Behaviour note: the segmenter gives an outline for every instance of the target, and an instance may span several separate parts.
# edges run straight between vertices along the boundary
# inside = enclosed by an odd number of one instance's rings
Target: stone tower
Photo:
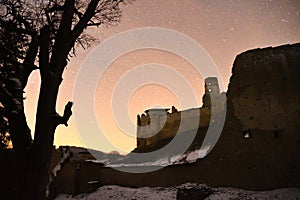
[[[203,97],[203,107],[210,107],[214,106],[211,102],[211,98],[218,98],[218,97],[220,94],[220,90],[217,78],[215,77],[209,77],[205,79],[205,93]]]

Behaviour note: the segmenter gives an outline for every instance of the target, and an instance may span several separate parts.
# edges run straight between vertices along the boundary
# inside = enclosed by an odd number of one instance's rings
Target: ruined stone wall
[[[235,60],[228,90],[228,100],[232,103],[234,115],[241,121],[243,129],[251,129],[272,130],[283,129],[290,126],[290,124],[299,121],[300,111],[300,45],[297,44],[292,46],[288,45],[275,48],[257,49],[245,52],[237,56]]]
[[[276,188],[281,187],[300,187],[300,122],[300,44],[293,44],[273,48],[257,49],[251,50],[238,55],[235,60],[229,86],[227,93],[227,112],[225,124],[221,135],[217,143],[207,157],[197,162],[202,166],[206,163],[210,163],[214,166],[207,167],[207,173],[214,173],[218,170],[213,168],[217,166],[219,171],[223,172],[220,180],[218,180],[219,185],[229,185],[248,188],[257,187],[256,189]]]
[[[192,130],[196,130],[200,128],[203,128],[208,126],[210,122],[211,111],[209,107],[203,108],[194,108],[177,112],[169,113],[165,115],[161,115],[157,116],[151,118],[144,114],[144,117],[141,117],[141,126],[138,127],[137,132],[137,147],[153,146],[157,143],[161,141],[166,139],[170,139],[174,137],[178,134],[181,134]]]

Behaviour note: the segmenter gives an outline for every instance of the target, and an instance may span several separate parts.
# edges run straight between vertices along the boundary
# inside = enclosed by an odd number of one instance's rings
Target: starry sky
[[[88,50],[78,49],[76,58],[72,58],[64,73],[64,78],[58,98],[57,112],[63,112],[64,104],[69,100],[73,100],[76,107],[76,99],[72,96],[79,71],[85,60],[94,49],[102,42],[121,32],[137,28],[152,27],[158,27],[170,29],[186,35],[199,43],[207,52],[217,67],[221,75],[220,85],[224,85],[225,92],[231,75],[232,64],[236,55],[250,49],[267,47],[300,42],[300,2],[296,0],[256,0],[250,1],[240,0],[137,0],[132,3],[123,4],[121,8],[123,13],[120,24],[116,26],[105,26],[89,29],[87,32],[98,39]],[[97,87],[94,93],[94,110],[97,120],[90,123],[97,123],[109,142],[95,139],[91,137],[92,142],[87,142],[84,138],[89,137],[92,131],[79,131],[75,122],[75,118],[80,119],[80,115],[72,116],[68,127],[58,127],[55,137],[54,145],[69,145],[84,146],[108,152],[116,150],[123,154],[132,150],[136,144],[135,134],[136,115],[151,107],[170,107],[174,104],[179,110],[189,108],[201,106],[204,85],[203,80],[207,77],[202,77],[185,58],[170,52],[157,49],[141,49],[122,55],[111,64],[99,79]],[[160,64],[175,70],[191,85],[195,94],[196,100],[187,105],[182,106],[177,94],[169,88],[167,83],[151,83],[142,85],[132,92],[129,99],[122,99],[115,96],[115,89],[125,75],[135,70],[145,68],[153,63]],[[26,98],[25,103],[28,123],[34,133],[35,113],[39,87],[39,77],[38,72],[34,72],[30,78],[25,94]],[[121,119],[114,111],[114,105],[124,105],[127,112],[121,114]],[[125,40],[118,45],[128,45]],[[161,74],[157,76],[167,77],[169,74]],[[79,83],[84,85],[85,81]],[[118,123],[121,121],[129,123]]]

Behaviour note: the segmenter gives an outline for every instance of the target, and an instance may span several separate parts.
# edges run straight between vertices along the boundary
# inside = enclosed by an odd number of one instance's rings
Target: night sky
[[[262,0],[258,1],[234,0],[151,0],[136,0],[135,2],[122,5],[123,16],[119,25],[115,26],[106,26],[90,29],[89,33],[99,40],[87,50],[78,49],[77,57],[72,58],[64,73],[64,80],[60,89],[57,110],[62,113],[65,103],[69,100],[73,100],[76,107],[76,101],[73,97],[73,87],[80,68],[84,60],[97,45],[116,34],[131,29],[147,27],[158,27],[171,29],[184,34],[194,39],[204,48],[218,68],[221,75],[220,85],[224,85],[224,90],[227,90],[233,61],[237,54],[250,49],[267,47],[300,42],[300,2],[296,0],[292,1],[284,0]],[[111,144],[97,139],[92,144],[81,139],[83,134],[91,134],[76,131],[75,119],[83,116],[72,116],[69,127],[58,127],[55,138],[55,145],[67,145],[86,146],[108,152],[115,150],[124,153],[133,149],[136,143],[134,125],[136,121],[136,115],[153,106],[166,107],[176,106],[179,110],[194,107],[200,107],[202,103],[201,98],[203,94],[204,82],[201,76],[186,59],[172,53],[156,49],[145,49],[125,54],[121,56],[111,64],[99,80],[95,96],[95,110],[97,121],[92,123],[98,123]],[[150,64],[152,63],[160,64],[172,68],[185,78],[192,87],[196,95],[196,102],[186,106],[180,105],[180,100],[176,94],[168,88],[168,84],[150,83],[146,85],[142,85],[127,99],[113,99],[114,90],[122,78],[138,68],[143,69],[140,65]],[[30,127],[33,129],[39,83],[38,72],[34,72],[26,89],[26,110]],[[112,114],[111,102],[127,102],[126,115],[131,119],[132,124],[124,125],[132,128],[118,127]],[[126,40],[118,45],[128,45]],[[121,129],[128,130],[126,135]]]

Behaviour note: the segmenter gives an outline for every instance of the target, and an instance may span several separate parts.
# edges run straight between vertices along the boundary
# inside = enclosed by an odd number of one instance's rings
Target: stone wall
[[[211,163],[211,166],[206,167],[207,173],[217,173],[217,168],[221,173],[222,178],[218,180],[219,185],[231,185],[235,187],[242,187],[261,190],[282,187],[300,187],[300,122],[300,44],[293,44],[273,48],[257,49],[251,50],[238,55],[234,62],[229,87],[227,93],[227,112],[225,124],[221,135],[217,143],[211,152],[202,160],[197,161],[202,167],[206,163]]]
[[[237,56],[233,66],[232,73],[228,90],[228,100],[232,102],[234,114],[240,121],[244,130],[248,129],[275,130],[283,129],[300,120],[300,48],[298,44],[292,46],[288,45],[275,48],[257,49],[245,52]]]

